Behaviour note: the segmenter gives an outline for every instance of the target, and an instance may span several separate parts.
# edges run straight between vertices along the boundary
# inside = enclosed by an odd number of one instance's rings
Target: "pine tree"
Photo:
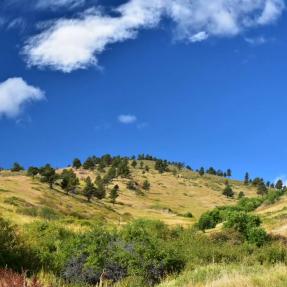
[[[250,178],[249,180],[249,174],[247,171],[244,178],[244,184],[246,185],[250,184],[249,183]]]
[[[106,190],[105,186],[103,182],[99,183],[97,183],[97,188],[95,190],[95,197],[100,200],[106,197]]]
[[[17,172],[22,171],[25,169],[17,162],[16,161],[13,165],[13,167],[11,169],[12,172]]]
[[[279,190],[282,190],[283,188],[283,182],[280,178],[276,183],[275,188]]]
[[[201,167],[199,171],[199,175],[202,176],[205,174],[205,171],[203,167]]]
[[[54,168],[49,164],[46,165],[40,169],[40,174],[42,177],[42,181],[48,183],[51,190],[52,188],[53,190],[53,185],[57,179],[58,177]]]
[[[95,195],[96,189],[93,183],[92,182],[90,177],[87,177],[85,182],[85,186],[83,192],[84,195],[87,199],[89,203],[94,195]]]
[[[145,180],[143,183],[143,189],[147,191],[150,190],[150,184],[148,180]]]
[[[230,185],[229,184],[227,185],[226,186],[223,191],[223,195],[225,195],[227,197],[233,197],[234,195],[234,193]]]
[[[268,193],[268,190],[266,186],[262,180],[258,185],[257,188],[257,193],[258,195],[262,195],[262,196]]]
[[[119,186],[117,185],[115,185],[110,192],[110,198],[112,203],[115,204],[117,197],[118,199],[119,193]]]
[[[232,176],[232,172],[231,169],[227,169],[227,173],[226,171],[227,177],[231,177]]]
[[[135,160],[133,160],[131,164],[132,167],[135,168],[136,168],[137,164],[137,161]]]
[[[79,160],[81,159],[75,158],[73,161],[73,165],[72,163],[73,168],[79,169],[82,165],[81,161]]]
[[[65,170],[67,169],[63,170],[61,175],[60,178],[62,179],[61,186],[64,191],[68,194],[69,194],[69,192],[75,193],[77,187],[80,183],[79,180],[76,175],[73,171],[74,170]]]
[[[32,167],[29,167],[27,171],[27,175],[33,178],[39,173],[39,169],[36,167],[30,166]]]

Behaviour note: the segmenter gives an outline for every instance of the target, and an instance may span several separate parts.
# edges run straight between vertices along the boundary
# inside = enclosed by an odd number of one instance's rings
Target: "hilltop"
[[[0,212],[3,216],[12,220],[18,224],[27,223],[46,216],[60,218],[68,217],[80,220],[101,220],[114,223],[125,223],[133,219],[144,218],[161,220],[170,225],[180,224],[187,225],[194,223],[200,216],[204,212],[220,205],[235,204],[239,193],[243,192],[245,196],[252,197],[256,196],[256,186],[246,186],[243,182],[219,176],[207,174],[201,175],[197,172],[184,167],[179,167],[171,164],[168,171],[162,173],[155,169],[156,160],[138,160],[136,166],[132,167],[132,160],[128,162],[130,173],[127,177],[115,177],[106,185],[107,192],[115,185],[119,185],[119,195],[115,204],[111,203],[107,195],[105,199],[101,200],[94,198],[90,204],[81,193],[67,195],[59,184],[55,184],[52,190],[37,177],[33,178],[28,176],[25,171],[16,172],[6,171],[0,172]],[[85,178],[90,177],[94,182],[99,174],[102,178],[108,173],[108,168],[91,170],[81,167],[77,169],[69,167],[67,169],[72,169],[80,180],[80,186],[84,186]],[[227,179],[234,192],[234,197],[228,198],[222,194]],[[142,187],[145,181],[149,181],[150,187],[146,192]],[[135,190],[126,187],[131,180],[135,185]],[[58,169],[56,173],[60,175],[63,169]]]

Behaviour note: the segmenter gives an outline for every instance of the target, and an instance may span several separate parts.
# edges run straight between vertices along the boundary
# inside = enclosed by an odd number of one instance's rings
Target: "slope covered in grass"
[[[269,286],[283,287],[287,286],[287,268],[285,265],[265,266],[253,266],[249,267],[245,265],[214,265],[198,268],[186,272],[174,279],[168,280],[160,285],[158,287],[271,287]]]
[[[149,171],[143,171],[143,169],[130,167],[131,175],[127,178],[116,177],[109,185],[109,189],[117,183],[121,189],[116,204],[112,204],[108,198],[101,200],[93,199],[90,204],[81,194],[71,195],[66,195],[59,185],[55,185],[51,191],[47,185],[36,178],[26,177],[25,172],[15,173],[5,171],[0,173],[0,213],[18,224],[30,222],[38,218],[48,219],[70,217],[81,220],[102,220],[115,223],[123,223],[138,218],[159,219],[168,224],[180,224],[185,225],[195,222],[202,213],[217,206],[236,203],[239,192],[244,192],[246,196],[256,196],[256,188],[244,185],[241,181],[229,180],[235,194],[234,198],[229,199],[222,194],[225,184],[226,178],[206,174],[202,177],[196,172],[185,169],[179,170],[172,166],[170,172],[160,173],[154,169],[154,161],[144,161],[145,166],[149,166]],[[75,171],[83,187],[85,178],[89,176],[94,180],[99,175],[104,176],[107,170],[102,172],[80,169]],[[138,185],[138,191],[127,189],[127,183],[132,180]],[[150,190],[146,191],[141,188],[146,179],[150,184]],[[188,213],[193,215],[193,218],[187,217]]]

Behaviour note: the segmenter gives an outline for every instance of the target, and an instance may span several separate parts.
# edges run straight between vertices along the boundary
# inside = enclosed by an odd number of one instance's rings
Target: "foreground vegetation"
[[[265,287],[269,281],[269,286],[286,286],[287,239],[279,233],[271,233],[268,226],[279,228],[275,223],[283,221],[286,199],[286,189],[281,182],[269,183],[258,177],[251,180],[247,172],[243,182],[232,180],[230,168],[225,172],[211,168],[192,171],[191,167],[165,161],[140,154],[139,159],[114,157],[107,155],[100,158],[90,157],[83,164],[77,158],[73,161],[72,166],[65,169],[55,169],[49,164],[42,167],[30,167],[26,172],[17,162],[10,171],[4,170],[0,174],[0,286],[53,287],[113,286],[118,287],[171,286],[230,286]]]

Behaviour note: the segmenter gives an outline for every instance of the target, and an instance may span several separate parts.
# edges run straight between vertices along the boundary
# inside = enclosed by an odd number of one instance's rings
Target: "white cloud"
[[[36,87],[31,86],[26,83],[22,78],[10,78],[4,82],[0,83],[0,116],[15,117],[22,111],[23,105],[29,102],[43,100],[45,97],[43,91]]]
[[[284,2],[280,0],[267,0],[265,4],[265,8],[264,8],[263,12],[259,18],[258,21],[259,24],[264,25],[274,21],[279,17],[282,12],[282,11],[284,8]]]
[[[192,42],[200,42],[206,40],[208,38],[208,34],[205,32],[199,32],[199,33],[192,35],[189,40]]]
[[[137,121],[137,117],[134,115],[119,115],[118,117],[118,121],[123,124],[131,124],[136,122]]]
[[[64,7],[75,8],[81,6],[85,3],[85,0],[38,0],[35,5],[35,8],[40,9],[56,9]]]
[[[246,37],[245,40],[248,44],[256,46],[261,45],[262,45],[268,42],[268,40],[263,36],[258,36],[260,37],[249,38],[251,37]]]
[[[148,127],[148,123],[146,122],[141,122],[143,123],[139,123],[137,126],[137,128],[141,130],[142,129],[144,129]]]
[[[94,9],[75,19],[58,19],[49,27],[41,33],[30,39],[24,48],[24,54],[29,65],[40,67],[47,67],[65,72],[86,68],[91,65],[97,65],[99,55],[105,51],[108,45],[136,38],[140,29],[155,28],[163,18],[170,18],[175,24],[175,35],[178,40],[186,39],[192,42],[202,41],[210,37],[234,36],[249,28],[272,23],[280,16],[284,8],[284,0],[159,0],[132,0],[113,10],[115,16],[104,14],[98,9]]]

